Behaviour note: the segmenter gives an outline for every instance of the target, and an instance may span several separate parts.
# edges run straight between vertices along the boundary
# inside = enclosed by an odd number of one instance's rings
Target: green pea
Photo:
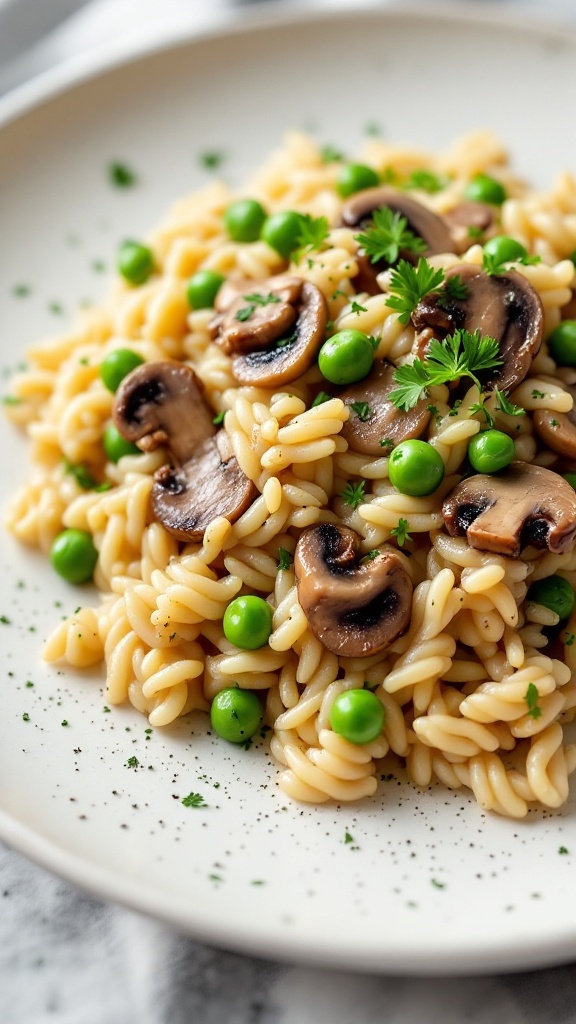
[[[554,329],[548,339],[548,345],[550,354],[556,363],[561,366],[576,366],[576,320],[565,320]]]
[[[278,212],[269,216],[264,223],[261,236],[264,241],[284,258],[287,259],[298,246],[302,230],[303,217],[300,213],[289,210]]]
[[[124,455],[141,455],[142,451],[133,443],[125,439],[120,433],[114,424],[110,423],[105,426],[103,437],[103,446],[107,456],[112,462],[117,463]]]
[[[483,249],[484,253],[493,258],[494,262],[498,265],[506,263],[519,261],[527,257],[527,251],[524,246],[512,237],[503,235],[499,235],[490,239],[484,244]]]
[[[477,472],[490,474],[495,473],[509,465],[515,454],[514,442],[508,435],[501,431],[494,429],[490,429],[474,435],[468,446],[468,457],[472,466]]]
[[[122,243],[119,249],[117,263],[118,270],[127,282],[133,285],[143,284],[150,277],[154,270],[154,259],[152,251],[147,247],[137,241],[127,240]]]
[[[560,620],[566,620],[572,613],[576,600],[576,596],[573,589],[565,579],[558,575],[553,575],[534,582],[530,587],[528,593],[528,599],[547,608],[559,615]]]
[[[370,338],[363,332],[352,329],[347,329],[339,332],[326,341],[321,347],[318,359],[319,367],[324,377],[332,383],[341,385],[353,383],[362,379],[368,375],[372,367],[374,359],[374,347]]]
[[[269,604],[262,598],[248,595],[236,598],[227,606],[223,619],[224,634],[230,642],[241,649],[252,650],[260,648],[266,644],[272,631],[272,610]]]
[[[193,309],[204,309],[213,307],[218,292],[225,280],[224,275],[208,269],[198,271],[189,279],[186,292],[189,305]]]
[[[233,240],[241,242],[252,242],[259,238],[266,216],[266,212],[260,203],[256,200],[248,198],[236,201],[229,205],[224,214],[224,221],[226,229]]]
[[[376,186],[381,182],[378,174],[372,167],[357,163],[349,163],[344,166],[339,173],[336,186],[338,192],[341,197],[345,198],[359,191]]]
[[[568,472],[563,474],[563,478],[567,481],[574,490],[576,490],[576,472]]]
[[[213,700],[210,711],[211,724],[215,732],[222,738],[230,742],[240,744],[250,739],[259,729],[262,721],[263,713],[262,705],[255,692],[242,689],[236,686],[221,690]]]
[[[114,394],[123,379],[134,369],[139,365],[143,364],[144,360],[138,353],[133,350],[124,348],[120,348],[112,351],[104,358],[100,366],[100,376],[106,388]]]
[[[377,696],[369,690],[359,689],[351,689],[340,694],[335,700],[330,713],[330,725],[334,731],[350,742],[359,745],[370,743],[380,736],[385,720],[385,710]]]
[[[465,190],[465,194],[466,198],[472,201],[500,205],[506,200],[506,191],[503,185],[499,181],[488,175],[480,173],[472,177]]]
[[[50,551],[50,560],[53,567],[59,575],[69,582],[77,584],[85,582],[92,579],[98,556],[91,534],[86,531],[78,529],[66,529],[57,536],[52,544]]]
[[[443,480],[445,469],[442,459],[436,449],[426,442],[414,439],[409,439],[396,446],[389,457],[388,469],[390,481],[399,492],[413,496],[423,496],[433,493]]]

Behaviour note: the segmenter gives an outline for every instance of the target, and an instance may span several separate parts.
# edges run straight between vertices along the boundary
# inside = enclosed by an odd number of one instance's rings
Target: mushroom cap
[[[524,547],[547,548],[554,553],[563,554],[572,550],[576,537],[576,492],[561,476],[551,470],[521,462],[514,462],[498,475],[476,475],[462,480],[443,501],[442,513],[448,533],[452,536],[466,536],[471,547],[517,558]]]
[[[566,459],[572,460],[576,459],[576,408],[574,407],[567,413],[559,413],[544,409],[535,410],[532,418],[535,431],[550,449]],[[565,390],[569,391],[576,404],[576,387],[565,385]]]
[[[496,369],[483,374],[485,387],[509,391],[520,384],[529,371],[532,360],[539,350],[543,336],[544,318],[542,303],[538,294],[525,277],[513,270],[497,275],[490,275],[473,264],[457,264],[445,272],[446,282],[458,276],[468,292],[466,299],[454,299],[444,290],[430,294],[420,301],[412,315],[412,322],[418,331],[425,331],[428,342],[430,329],[439,337],[463,328],[472,333],[478,329],[483,336],[489,336],[498,340],[500,357],[504,363]],[[422,348],[417,338],[417,349]]]
[[[183,541],[201,540],[208,525],[217,517],[225,517],[230,522],[235,522],[251,504],[257,493],[255,486],[243,472],[233,454],[227,434],[222,429],[215,436],[204,440],[192,458],[179,468],[164,466],[156,473],[151,494],[151,503],[155,515],[169,533]]]
[[[264,348],[289,334],[295,325],[297,317],[297,305],[302,289],[303,279],[288,275],[271,278],[266,282],[255,285],[254,281],[227,282],[220,289],[214,306],[218,314],[210,325],[218,343],[227,354],[245,353]]]
[[[427,428],[430,418],[426,399],[419,401],[415,407],[407,412],[398,409],[387,397],[398,386],[393,378],[396,367],[386,360],[378,360],[367,378],[341,392],[339,396],[348,407],[357,402],[367,402],[371,414],[364,421],[351,410],[351,415],[342,428],[341,435],[348,442],[349,448],[356,453],[381,456],[387,453],[380,442],[385,439],[392,441],[394,446],[407,439],[419,438]]]
[[[443,214],[444,220],[450,229],[455,245],[455,251],[460,254],[466,252],[474,242],[479,240],[476,234],[481,235],[484,241],[498,230],[496,213],[495,208],[485,203],[465,200]],[[470,228],[474,229],[474,238],[470,234]]]
[[[156,361],[142,364],[125,377],[115,394],[113,409],[114,424],[125,439],[138,444],[143,450],[150,451],[162,445],[167,445],[174,460],[180,464],[186,462],[194,452],[199,444],[216,433],[212,420],[213,414],[203,400],[203,385],[192,369],[183,363],[164,361]]]
[[[269,338],[268,347],[256,347],[250,351],[238,352],[232,356],[232,373],[239,384],[276,388],[292,382],[307,371],[316,359],[319,350],[325,339],[325,332],[328,319],[328,306],[323,293],[311,282],[302,280],[299,294],[294,307],[296,316],[291,337],[285,338],[282,330],[273,338]],[[259,284],[259,289],[273,290],[275,278]]]
[[[408,250],[401,250],[400,257],[416,265],[420,256],[428,256],[435,253],[450,252],[456,251],[453,237],[449,228],[444,220],[409,194],[389,186],[379,186],[357,192],[344,204],[341,215],[342,225],[349,227],[357,227],[362,229],[370,225],[373,212],[385,207],[406,218],[408,228],[425,242],[427,248],[418,254]],[[376,276],[388,267],[387,262],[383,260],[373,263],[361,250],[357,257],[359,272],[355,280],[356,290],[376,294],[381,291]]]
[[[350,528],[329,524],[320,524],[304,530],[297,543],[294,562],[299,602],[307,618],[311,632],[332,653],[346,657],[363,657],[375,654],[387,647],[407,629],[411,614],[413,585],[402,555],[394,548],[383,549],[374,559],[363,564],[359,563],[360,537]]]

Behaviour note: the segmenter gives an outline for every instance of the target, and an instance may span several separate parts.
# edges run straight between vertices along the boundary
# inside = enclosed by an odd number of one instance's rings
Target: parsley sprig
[[[366,480],[361,480],[358,484],[354,484],[352,481],[348,481],[347,485],[340,495],[345,503],[355,509],[364,502],[364,494],[366,486]]]
[[[383,260],[391,265],[397,262],[401,250],[407,250],[416,253],[420,253],[426,250],[426,243],[418,236],[408,228],[408,221],[398,211],[394,212],[386,206],[374,211],[372,218],[373,225],[354,237],[373,264]]]
[[[315,218],[308,214],[302,214],[300,220],[300,230],[296,241],[297,247],[292,254],[291,260],[296,263],[300,262],[303,257],[315,251],[319,251],[327,240],[329,233],[329,224],[327,218],[323,216]]]
[[[389,398],[397,408],[407,411],[414,407],[431,387],[457,380],[462,377],[469,377],[482,390],[477,374],[485,370],[494,368],[502,364],[497,340],[488,336],[482,336],[479,330],[473,333],[458,328],[441,342],[436,339],[431,340],[425,360],[416,358],[413,363],[400,366],[395,370],[393,379],[399,386],[390,393]]]
[[[395,537],[399,547],[403,547],[404,543],[411,541],[412,538],[409,532],[409,522],[404,518],[400,518],[396,527],[391,530],[391,536]]]
[[[420,256],[417,267],[405,260],[401,260],[391,273],[389,286],[391,294],[386,300],[385,305],[399,312],[399,320],[403,325],[407,324],[413,311],[424,296],[439,290],[444,281],[444,273],[442,269],[434,270],[424,258]]]
[[[257,307],[264,307],[268,305],[281,302],[280,297],[271,292],[265,295],[258,293],[253,293],[243,296],[248,305],[238,310],[235,319],[241,322],[247,321],[252,315]]]

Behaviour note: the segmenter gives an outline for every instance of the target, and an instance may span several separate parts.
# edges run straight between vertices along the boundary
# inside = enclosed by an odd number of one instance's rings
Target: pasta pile
[[[542,300],[545,338],[524,379],[507,397],[526,414],[513,415],[467,380],[456,403],[448,384],[436,385],[428,394],[433,410],[424,436],[442,458],[446,475],[436,491],[423,497],[404,495],[389,482],[390,449],[370,456],[352,450],[341,433],[352,409],[324,379],[315,360],[303,374],[280,389],[240,383],[233,374],[233,359],[214,338],[214,309],[189,309],[186,282],[199,268],[220,272],[227,280],[258,283],[286,272],[316,286],[326,299],[329,334],[353,328],[375,339],[376,357],[400,366],[414,360],[417,329],[389,304],[390,270],[380,272],[378,293],[359,290],[358,229],[341,224],[343,201],[336,186],[343,161],[327,157],[309,137],[292,133],[241,193],[257,199],[269,214],[288,209],[328,220],[328,234],[317,249],[305,246],[290,263],[265,241],[234,242],[224,228],[224,212],[236,195],[217,183],[177,203],[146,243],[154,254],[155,273],[136,287],[118,279],[103,306],[83,312],[70,333],[29,349],[27,370],[15,380],[7,413],[29,436],[34,473],[9,506],[8,527],[19,540],[47,552],[65,527],[88,531],[99,553],[94,578],[102,597],[97,607],[83,607],[55,628],[43,656],[79,669],[105,661],[107,704],[129,702],[159,728],[192,711],[208,712],[216,694],[233,684],[261,695],[282,790],[296,801],[356,801],[376,793],[378,776],[401,763],[416,786],[467,787],[483,808],[521,819],[533,805],[558,809],[568,798],[568,777],[576,767],[576,746],[565,742],[564,729],[576,709],[576,614],[559,626],[559,615],[526,596],[532,583],[557,573],[576,588],[576,550],[557,553],[526,545],[518,558],[479,549],[447,531],[441,509],[444,500],[466,474],[468,444],[486,425],[484,403],[495,427],[513,438],[516,461],[554,468],[558,458],[533,429],[534,412],[570,413],[576,369],[555,365],[545,339],[568,315],[576,287],[576,183],[565,173],[548,193],[536,193],[514,177],[501,143],[487,132],[460,139],[445,153],[429,154],[370,138],[356,159],[401,186],[412,179],[411,197],[441,216],[463,202],[470,179],[482,172],[502,182],[507,197],[497,211],[499,233],[516,238],[537,261],[512,264]],[[170,533],[151,511],[154,474],[169,460],[165,446],[107,461],[102,441],[115,399],[98,374],[103,359],[116,348],[131,348],[147,363],[176,359],[195,369],[212,415],[225,413],[223,424],[235,457],[256,496],[234,522],[217,515],[199,540],[182,540]],[[322,524],[345,525],[359,536],[361,557],[386,545],[397,551],[414,587],[409,626],[383,650],[356,658],[336,654],[317,638],[300,603],[294,564],[279,563],[280,549],[292,556],[303,530]],[[331,728],[330,711],[341,692],[367,687],[376,694],[385,711],[383,732],[370,743],[354,744]],[[274,611],[269,642],[255,651],[236,648],[224,635],[223,616],[231,600],[244,593],[262,596]],[[428,264],[447,271],[458,263],[482,267],[483,247],[472,234],[462,252],[431,253]],[[80,466],[108,489],[85,488],[71,468]],[[361,501],[347,505],[342,493],[364,481]],[[440,187],[428,191],[422,170],[437,178]],[[323,403],[312,404],[321,390],[330,392]]]

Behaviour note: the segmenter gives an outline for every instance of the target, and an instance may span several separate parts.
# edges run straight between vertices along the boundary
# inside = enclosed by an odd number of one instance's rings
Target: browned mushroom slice
[[[572,550],[576,536],[576,493],[562,477],[550,470],[516,461],[499,475],[477,475],[461,481],[447,497],[442,505],[442,514],[449,534],[453,536],[465,535],[473,548],[518,558],[523,547],[547,548],[554,553],[562,554]]]
[[[418,304],[412,315],[412,322],[418,331],[425,331],[428,340],[431,328],[435,336],[441,338],[457,329],[464,329],[472,333],[479,330],[482,335],[494,338],[498,341],[501,366],[480,376],[486,389],[497,387],[501,390],[509,390],[517,386],[528,373],[533,358],[539,350],[542,340],[544,321],[543,308],[539,295],[525,277],[513,270],[497,275],[489,275],[473,264],[458,264],[447,271],[445,277],[449,287],[428,295]],[[457,277],[467,293],[465,298],[455,298],[450,295],[449,282]]]
[[[237,381],[241,384],[278,388],[293,381],[307,371],[316,359],[319,350],[325,339],[325,333],[328,316],[328,309],[325,297],[317,287],[308,281],[302,281],[298,298],[295,304],[295,321],[288,337],[279,328],[275,338],[270,337],[266,348],[256,347],[252,351],[236,352],[232,358],[232,372]],[[275,279],[258,286],[265,291]]]
[[[536,410],[533,414],[533,424],[537,433],[550,449],[566,459],[576,459],[576,408],[574,407],[567,413],[559,413],[544,409]],[[565,386],[565,390],[571,394],[576,404],[576,387]]]
[[[155,516],[172,535],[181,540],[200,540],[210,522],[221,515],[233,523],[245,512],[256,496],[256,489],[251,481],[245,476],[233,454],[227,434],[222,430],[213,438],[206,439],[199,447],[195,455],[179,468],[165,466],[156,473],[151,495],[152,506]]]
[[[302,533],[296,547],[294,562],[299,600],[312,632],[330,652],[346,657],[363,657],[377,653],[388,646],[405,631],[410,621],[413,585],[401,555],[393,548],[383,549],[378,556],[364,564],[359,563],[359,536],[345,526],[322,524],[308,528]]]
[[[213,414],[203,402],[203,386],[192,369],[181,363],[165,361],[147,362],[138,367],[125,377],[115,394],[113,413],[115,425],[124,438],[138,444],[143,450],[150,451],[164,444],[168,445],[173,458],[180,464],[186,461],[194,452],[199,443],[215,434],[216,430],[212,422]]]
[[[373,213],[378,209],[387,208],[405,218],[409,229],[425,243],[425,249],[418,253],[408,250],[402,250],[399,257],[416,264],[421,255],[426,256],[436,253],[456,251],[451,232],[442,218],[408,194],[388,186],[364,189],[357,193],[344,204],[341,217],[343,226],[356,227],[361,231],[370,226]],[[384,259],[373,264],[361,250],[358,254],[359,274],[355,280],[356,290],[377,294],[381,291],[377,281],[377,275],[390,266]]]
[[[212,321],[211,328],[216,337],[217,342],[227,354],[244,353],[264,348],[281,338],[286,337],[293,331],[297,317],[297,305],[302,290],[303,280],[297,277],[281,276],[256,285],[253,281],[243,281],[235,284],[227,283],[219,290],[215,306],[218,316]]]
[[[405,440],[420,437],[427,428],[430,418],[426,400],[421,400],[414,408],[407,412],[398,409],[387,397],[397,385],[393,378],[395,366],[386,360],[375,362],[372,372],[367,378],[341,392],[339,396],[351,410],[350,417],[343,427],[341,433],[351,450],[361,454],[380,455],[388,454],[390,449]]]
[[[493,234],[497,228],[497,216],[494,208],[488,204],[471,201],[467,201],[459,204],[444,214],[444,220],[450,229],[455,245],[455,251],[460,254],[466,251],[472,244],[480,239],[485,240]]]

